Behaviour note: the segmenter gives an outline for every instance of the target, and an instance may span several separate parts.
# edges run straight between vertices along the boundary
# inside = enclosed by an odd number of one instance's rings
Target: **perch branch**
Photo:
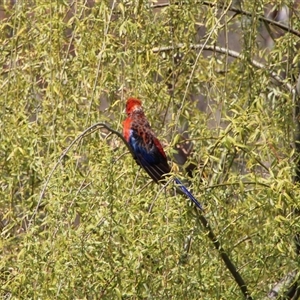
[[[52,176],[53,176],[54,172],[61,163],[63,159],[70,150],[74,145],[88,134],[90,134],[100,128],[104,128],[111,132],[112,133],[117,135],[124,143],[127,147],[131,154],[134,156],[134,155],[131,149],[126,141],[122,135],[122,134],[117,131],[114,130],[107,125],[101,122],[100,122],[91,126],[85,130],[74,139],[67,148],[63,151],[55,165],[53,167],[49,174],[41,192],[40,195],[38,202],[36,206],[33,214],[29,222],[28,227],[28,229],[31,225],[35,217],[40,206],[46,190]]]
[[[121,139],[126,146],[134,159],[135,156],[132,150],[122,135],[122,134],[115,130],[114,130],[104,123],[100,122],[93,125],[88,128],[78,135],[62,153],[50,172],[44,185],[34,212],[27,227],[29,228],[33,222],[36,215],[40,206],[46,190],[52,176],[59,165],[62,161],[65,156],[75,144],[82,139],[87,135],[90,134],[100,128],[104,128],[111,132],[109,133],[115,134]],[[208,236],[219,253],[225,264],[237,283],[240,289],[244,295],[246,299],[250,300],[252,299],[249,293],[246,285],[243,279],[237,270],[237,269],[228,256],[225,251],[220,244],[208,222],[201,212],[198,211],[198,218],[205,229]]]
[[[244,296],[246,300],[252,300],[252,298],[250,295],[245,282],[239,273],[237,269],[223,248],[215,235],[206,218],[198,211],[198,218],[203,226],[207,232],[207,235],[212,242],[215,248],[219,253],[223,261],[228,269],[231,273],[239,287]]]

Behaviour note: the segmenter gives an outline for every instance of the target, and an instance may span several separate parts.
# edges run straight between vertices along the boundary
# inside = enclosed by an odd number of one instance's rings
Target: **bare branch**
[[[252,17],[252,13],[244,10],[233,7],[230,5],[226,6],[223,2],[222,4],[216,3],[212,3],[208,1],[199,1],[199,4],[202,4],[206,6],[212,7],[216,7],[220,9],[226,10],[239,14],[250,17]],[[263,16],[258,16],[258,18],[261,22],[266,23],[270,25],[273,25],[285,31],[293,34],[299,37],[300,37],[300,32],[281,23],[265,17]],[[162,8],[170,6],[170,3],[159,3],[161,4],[156,4],[151,6],[151,8]],[[180,5],[184,5],[181,2]],[[178,4],[180,3],[176,3],[174,4]]]
[[[292,292],[291,293],[292,295],[296,294],[293,292],[293,287],[295,287],[295,282],[297,279],[297,273],[298,272],[295,271],[291,272],[286,275],[277,283],[275,285],[269,293],[266,299],[278,299],[278,297],[284,290],[288,290],[288,293]],[[288,296],[288,299],[299,299],[297,298],[292,298]]]
[[[240,53],[232,50],[217,46],[213,45],[196,44],[194,45],[189,45],[190,49],[201,49],[210,51],[214,51],[219,53],[228,55],[229,56],[234,58],[241,59],[243,58],[243,54]],[[275,72],[271,71],[268,70],[267,66],[257,61],[253,60],[249,61],[254,67],[267,70],[272,78],[281,84],[289,91],[293,93],[295,92],[294,89],[291,84],[287,83],[284,79]],[[165,46],[161,47],[156,47],[152,49],[153,53],[165,52],[169,51],[174,50],[174,46]],[[178,49],[186,47],[186,45],[179,43],[181,44],[175,45],[176,49]]]
[[[207,232],[207,235],[212,242],[215,248],[219,253],[223,261],[228,269],[231,273],[239,287],[241,291],[245,297],[245,299],[251,300],[252,298],[250,295],[245,282],[241,276],[237,269],[225,251],[222,247],[219,241],[212,230],[206,218],[197,210],[198,214],[198,218],[203,226]]]
[[[40,194],[40,196],[37,204],[33,214],[29,222],[28,227],[28,229],[31,225],[35,217],[40,206],[46,190],[50,180],[54,173],[54,172],[61,163],[63,159],[69,151],[74,145],[76,143],[86,136],[90,134],[100,128],[104,128],[111,132],[112,133],[117,135],[124,143],[127,147],[130,152],[133,156],[134,157],[132,150],[122,135],[122,134],[117,131],[114,130],[107,125],[101,122],[100,122],[91,126],[85,130],[74,139],[67,148],[63,151],[58,160],[51,170]]]

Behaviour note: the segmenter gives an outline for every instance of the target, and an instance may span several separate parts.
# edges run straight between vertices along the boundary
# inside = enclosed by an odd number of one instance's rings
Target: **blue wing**
[[[135,158],[138,164],[144,168],[145,170],[154,181],[157,182],[162,179],[163,179],[164,175],[169,173],[171,169],[167,161],[167,159],[160,151],[155,144],[154,140],[150,138],[147,139],[147,145],[144,141],[134,130],[131,130],[130,138],[129,143],[136,157]]]
[[[130,129],[130,134],[129,143],[135,155],[135,159],[140,166],[142,166],[152,179],[156,182],[163,179],[164,175],[168,174],[171,170],[166,157],[158,140],[150,134],[143,139],[134,129]],[[174,178],[176,185],[177,183],[177,188],[185,195],[202,211],[204,210],[201,205],[191,193],[183,184],[178,178]],[[144,143],[146,139],[147,143]]]

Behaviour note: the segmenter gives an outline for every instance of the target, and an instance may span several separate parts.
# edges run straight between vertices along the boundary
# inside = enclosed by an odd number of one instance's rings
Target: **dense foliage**
[[[267,295],[271,287],[286,274],[299,268],[300,261],[295,251],[294,236],[300,229],[299,217],[293,211],[299,207],[299,187],[295,180],[295,153],[294,136],[297,126],[295,115],[296,94],[294,90],[300,56],[298,49],[300,20],[291,3],[289,25],[294,33],[263,22],[264,10],[268,1],[244,1],[238,14],[225,5],[219,7],[193,0],[161,6],[145,1],[72,1],[37,1],[19,1],[14,5],[3,5],[5,15],[0,24],[0,63],[2,67],[0,79],[0,161],[1,297],[35,299],[241,299],[243,295],[199,221],[198,214],[185,198],[175,194],[172,188],[155,185],[135,163],[121,139],[104,128],[85,135],[67,152],[63,152],[77,136],[92,124],[102,122],[121,132],[125,100],[129,95],[141,97],[148,118],[173,162],[176,145],[182,141],[192,141],[193,147],[185,165],[194,164],[189,181],[194,194],[205,207],[205,216],[223,248],[237,268],[253,298],[261,299]],[[275,36],[272,47],[264,44],[263,33]],[[174,164],[174,172],[183,177],[189,176]],[[273,1],[273,10],[283,7],[282,1]]]

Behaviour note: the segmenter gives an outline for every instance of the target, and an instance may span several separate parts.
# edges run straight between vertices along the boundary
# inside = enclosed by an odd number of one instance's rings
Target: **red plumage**
[[[123,124],[123,133],[124,137],[131,147],[135,155],[135,158],[138,164],[142,166],[153,180],[157,183],[166,174],[170,172],[170,167],[168,163],[166,155],[159,141],[156,137],[149,124],[143,111],[140,100],[133,98],[128,98],[126,105],[126,111],[127,117]]]
[[[126,103],[126,111],[127,117],[123,123],[123,136],[130,146],[135,156],[134,158],[139,165],[144,168],[151,178],[156,182],[164,179],[164,176],[170,173],[171,169],[168,163],[166,155],[160,142],[156,137],[149,124],[143,111],[141,101],[135,98],[129,98]],[[196,206],[202,210],[201,206],[195,198],[181,182],[179,179],[175,178],[175,182],[178,184],[178,188],[196,204]]]

